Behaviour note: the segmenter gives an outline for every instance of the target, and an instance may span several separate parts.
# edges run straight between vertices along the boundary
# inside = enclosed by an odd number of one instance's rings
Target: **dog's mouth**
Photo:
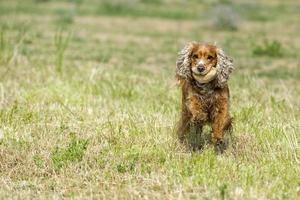
[[[209,71],[201,72],[202,73],[193,71],[193,76],[195,79],[196,80],[200,83],[207,83],[215,79],[217,75],[217,71],[215,67],[212,67]]]
[[[204,76],[210,72],[213,67],[209,68],[210,69],[204,68],[203,67],[201,71],[198,67],[192,67],[192,72],[196,75]]]
[[[203,76],[207,74],[207,72],[208,74],[210,70],[205,70],[202,72],[201,72],[196,69],[197,70],[192,70],[195,75],[199,75]]]

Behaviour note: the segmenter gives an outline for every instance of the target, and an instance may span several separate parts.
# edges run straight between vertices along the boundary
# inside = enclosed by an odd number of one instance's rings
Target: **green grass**
[[[75,133],[71,133],[71,140],[69,145],[65,148],[60,149],[58,147],[52,152],[51,159],[55,169],[59,169],[58,170],[71,162],[77,162],[81,161],[83,157],[88,144],[88,140],[86,140],[80,139],[82,140],[77,139]],[[41,162],[38,158],[36,163],[38,165],[36,166],[41,166]],[[63,126],[62,129],[64,128]]]
[[[262,45],[258,45],[254,47],[252,52],[253,54],[254,55],[261,56],[278,57],[282,57],[284,51],[280,42],[276,41],[268,42],[270,41],[265,41]]]
[[[99,4],[95,14],[105,15],[120,16],[145,17],[156,17],[174,19],[180,20],[181,19],[189,19],[197,17],[198,15],[195,8],[192,10],[184,10],[180,9],[180,2],[176,1],[177,6],[173,6],[172,4],[166,5],[161,2],[157,1],[149,2],[151,1],[145,1],[115,0],[111,1],[109,0],[105,0]],[[170,7],[172,5],[172,9],[166,10],[166,6]],[[181,6],[187,6],[184,4],[191,4],[187,2],[188,3],[181,3]]]
[[[39,0],[17,1],[5,0],[0,3],[0,199],[51,199],[56,198],[147,199],[297,199],[300,195],[300,146],[299,61],[298,21],[299,15],[295,8],[300,5],[292,1],[281,2],[274,0],[258,2],[247,11],[242,11],[251,3],[222,1],[237,11],[241,21],[235,31],[217,30],[211,27],[211,13],[218,3],[190,1],[186,4],[182,1],[142,0],[128,6],[121,12],[100,8],[105,1],[71,1]],[[180,112],[180,91],[175,85],[174,75],[177,52],[188,41],[194,40],[216,43],[235,59],[236,69],[230,78],[231,100],[231,112],[234,119],[234,127],[229,147],[223,155],[215,155],[212,147],[206,143],[202,151],[192,151],[179,143],[174,131]],[[210,129],[206,126],[204,136],[208,137]]]
[[[69,44],[70,38],[71,36],[69,32],[67,36],[64,36],[62,31],[61,30],[57,32],[54,38],[54,42],[56,49],[56,71],[59,73],[63,72],[62,71],[64,59],[64,55],[67,48]]]

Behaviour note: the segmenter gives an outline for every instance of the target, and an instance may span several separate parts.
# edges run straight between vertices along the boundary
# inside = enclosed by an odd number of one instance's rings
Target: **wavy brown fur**
[[[179,139],[184,140],[193,127],[199,135],[202,131],[202,126],[208,123],[212,125],[212,141],[218,151],[221,150],[220,147],[224,143],[223,138],[226,131],[230,130],[231,126],[231,118],[229,114],[229,90],[227,82],[230,74],[233,70],[233,63],[232,59],[225,55],[224,51],[216,47],[217,63],[215,67],[217,68],[217,77],[209,83],[201,84],[196,81],[193,77],[191,68],[192,62],[192,56],[194,49],[201,45],[205,47],[206,44],[202,44],[195,42],[191,42],[182,49],[179,53],[177,61],[176,76],[180,83],[182,90],[182,108],[181,117],[178,128]],[[207,46],[214,47],[213,45],[209,45]]]

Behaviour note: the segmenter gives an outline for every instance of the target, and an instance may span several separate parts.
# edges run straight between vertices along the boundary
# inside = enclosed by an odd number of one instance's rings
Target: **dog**
[[[228,57],[221,48],[210,44],[195,42],[190,42],[179,52],[176,64],[176,76],[182,91],[182,103],[181,118],[178,124],[177,131],[180,141],[184,141],[189,133],[193,130],[196,132],[196,135],[201,134],[204,125],[210,124],[212,129],[211,138],[211,142],[214,146],[217,153],[222,153],[226,147],[226,143],[224,140],[224,136],[226,132],[230,132],[232,128],[232,119],[229,112],[229,99],[230,97],[228,84],[227,83],[230,75],[234,68],[232,58]]]

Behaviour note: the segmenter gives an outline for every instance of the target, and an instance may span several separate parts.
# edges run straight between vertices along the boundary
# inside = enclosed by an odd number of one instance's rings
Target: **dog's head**
[[[199,80],[195,77],[202,77],[204,78],[210,76],[208,80],[211,81],[217,78],[216,85],[218,87],[223,87],[226,83],[229,77],[229,76],[233,69],[233,60],[224,54],[223,50],[213,45],[207,44],[203,44],[196,42],[191,42],[184,47],[179,53],[178,58],[176,64],[177,65],[176,72],[176,77],[180,80],[185,80],[189,81],[194,80]]]

